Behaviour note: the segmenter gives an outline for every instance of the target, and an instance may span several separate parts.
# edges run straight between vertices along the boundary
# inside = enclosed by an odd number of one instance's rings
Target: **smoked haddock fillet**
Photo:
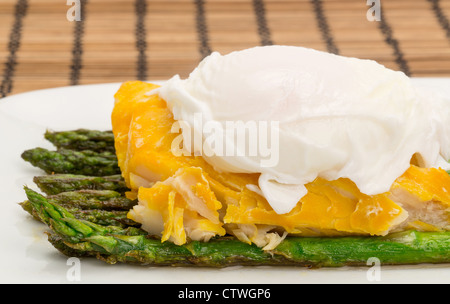
[[[127,185],[132,190],[126,194],[130,198],[138,198],[139,202],[128,214],[129,218],[142,224],[142,228],[151,234],[160,236],[162,241],[170,241],[180,245],[192,240],[207,241],[216,236],[231,235],[246,243],[253,243],[266,250],[274,249],[287,235],[306,236],[331,236],[354,235],[382,236],[392,232],[412,229],[420,231],[441,231],[450,229],[450,176],[443,169],[421,168],[414,164],[394,182],[389,192],[371,196],[361,193],[351,180],[343,178],[332,181],[319,178],[306,185],[308,192],[288,214],[277,214],[263,197],[250,189],[258,184],[258,175],[217,172],[200,156],[176,156],[172,151],[172,144],[180,134],[171,131],[175,121],[164,100],[152,92],[158,85],[137,81],[124,83],[115,96],[115,105],[112,115],[112,124],[119,166]]]

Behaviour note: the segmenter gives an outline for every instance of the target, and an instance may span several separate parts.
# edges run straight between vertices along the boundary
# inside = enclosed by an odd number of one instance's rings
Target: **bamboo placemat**
[[[450,1],[438,0],[389,0],[371,1],[373,5],[381,4],[381,21],[368,21],[367,12],[371,7],[366,0],[246,0],[221,1],[217,0],[77,0],[72,1],[50,0],[0,0],[0,97],[38,89],[81,84],[119,82],[130,80],[154,80],[167,79],[178,73],[185,78],[203,57],[215,50],[223,53],[259,45],[279,44],[304,46],[348,56],[373,59],[390,68],[402,71],[411,76],[450,76]],[[81,21],[69,21],[66,13],[79,3]]]

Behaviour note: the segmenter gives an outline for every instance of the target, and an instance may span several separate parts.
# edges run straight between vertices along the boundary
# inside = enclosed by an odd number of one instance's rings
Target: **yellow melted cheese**
[[[179,134],[170,132],[175,119],[163,100],[157,95],[148,94],[157,85],[135,81],[124,83],[115,96],[116,101],[112,116],[112,124],[117,155],[122,174],[131,191],[127,195],[131,198],[138,198],[139,204],[129,212],[128,217],[142,224],[142,228],[152,234],[161,236],[161,240],[182,244],[192,240],[208,241],[211,237],[232,234],[244,242],[256,244],[267,249],[272,249],[288,234],[308,236],[329,236],[355,234],[362,235],[384,235],[392,231],[412,228],[427,231],[450,229],[448,211],[450,207],[450,177],[445,170],[420,168],[413,165],[392,185],[391,191],[373,196],[362,194],[351,180],[344,178],[332,181],[319,178],[306,185],[308,192],[288,214],[277,214],[270,206],[265,198],[249,189],[247,185],[257,185],[258,174],[242,174],[217,172],[199,156],[175,156],[171,151],[172,142]]]

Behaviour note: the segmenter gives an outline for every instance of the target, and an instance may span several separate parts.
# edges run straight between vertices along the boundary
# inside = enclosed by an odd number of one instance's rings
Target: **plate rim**
[[[141,80],[131,80],[116,82],[94,83],[61,86],[45,88],[27,91],[22,92],[10,95],[0,98],[0,105],[5,102],[9,102],[12,99],[19,97],[23,97],[30,94],[36,94],[36,93],[40,94],[48,92],[50,93],[55,92],[61,90],[71,90],[82,89],[92,87],[109,86],[120,85],[126,82],[131,81],[141,81],[149,83],[161,83],[165,82],[169,80],[169,78],[165,79],[161,79]],[[438,77],[435,76],[431,77],[422,76],[418,77],[408,77],[413,81],[426,81],[424,82],[433,81],[450,81],[450,76],[446,76]]]

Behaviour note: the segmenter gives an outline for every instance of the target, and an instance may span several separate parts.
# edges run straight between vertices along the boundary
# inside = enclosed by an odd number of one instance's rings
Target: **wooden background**
[[[168,79],[176,73],[185,78],[202,58],[213,51],[227,52],[259,45],[278,44],[305,46],[349,56],[374,59],[390,68],[403,71],[410,76],[450,76],[450,0],[381,0],[382,14],[381,21],[368,22],[366,14],[370,7],[365,0],[236,0],[229,1],[211,0],[79,0],[81,5],[81,21],[68,21],[67,11],[75,4],[69,5],[63,0],[0,0],[0,97],[38,89],[81,84],[119,82],[136,79],[147,80]]]

